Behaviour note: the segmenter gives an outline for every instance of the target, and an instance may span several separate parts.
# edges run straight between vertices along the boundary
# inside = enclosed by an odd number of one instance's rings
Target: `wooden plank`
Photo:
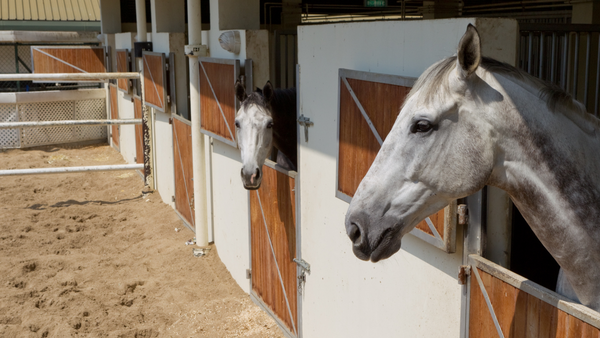
[[[191,134],[191,126],[183,122],[176,118],[173,118],[173,136],[175,187],[175,203],[177,211],[184,217],[189,224],[194,224],[194,212],[192,207],[193,195],[194,197],[193,182],[192,143]]]
[[[527,294],[526,332],[525,338],[538,338],[540,333],[540,311],[541,301],[531,295]]]
[[[231,64],[214,63],[205,61],[201,61],[201,65],[199,70],[200,76],[201,125],[202,129],[231,142],[235,142],[235,126],[236,102],[234,86],[235,72],[235,66]]]
[[[292,333],[297,325],[297,305],[296,264],[292,261],[296,256],[296,239],[294,179],[265,165],[261,187],[258,191],[250,191],[251,221],[252,280],[252,288],[255,293],[287,327]],[[285,289],[285,294],[282,288],[277,269],[278,264]],[[276,264],[269,242],[269,234],[277,262]],[[268,230],[268,235],[265,227],[265,220]],[[292,314],[290,319],[290,309]]]
[[[539,313],[539,337],[557,337],[557,328],[558,312],[559,310],[555,307],[545,302],[540,302]]]
[[[128,50],[117,50],[116,53],[117,72],[129,72],[130,70],[128,58]],[[117,79],[117,85],[119,89],[125,92],[129,92],[129,79]]]
[[[600,328],[600,314],[580,304],[574,303],[564,297],[529,280],[519,275],[486,259],[476,255],[469,255],[470,264],[514,287],[527,293],[572,316],[597,328]]]
[[[80,73],[84,72],[93,73],[104,73],[106,70],[104,59],[104,49],[101,47],[65,47],[53,48],[36,46],[32,46],[32,55],[34,70],[35,73],[51,74],[56,73]]]
[[[110,97],[110,109],[111,119],[119,119],[118,109],[117,94],[117,88],[113,84],[109,85]],[[113,144],[117,147],[119,147],[119,127],[120,126],[116,125],[111,126],[112,134],[112,138]]]
[[[135,129],[136,151],[136,163],[144,163],[143,139],[143,125],[135,125]],[[142,102],[139,97],[135,96],[133,100],[134,102],[134,118],[143,118],[142,109]],[[139,171],[144,174],[143,170]]]
[[[600,330],[576,317],[561,310],[537,297],[522,290],[500,279],[481,269],[477,270],[485,286],[502,331],[506,337],[565,338],[600,337]],[[489,311],[482,297],[476,278],[471,278],[471,287],[469,329],[470,337],[489,337],[496,336],[491,330],[496,331],[490,316],[485,316],[484,312]],[[471,268],[478,269],[475,265]]]
[[[471,279],[470,298],[470,304],[469,311],[470,309],[469,328],[469,337],[487,337],[492,338],[499,337],[496,328],[479,284],[476,278],[472,277]],[[482,280],[487,291],[491,284],[488,276],[481,275]]]
[[[340,115],[339,148],[340,158],[338,178],[338,189],[345,194],[352,197],[374,160],[380,148],[379,143],[373,134],[345,84],[341,78],[340,85]],[[391,130],[406,96],[410,90],[410,87],[347,78],[348,82],[382,140],[386,137]]]
[[[165,92],[166,86],[165,69],[164,63],[165,64],[164,54],[159,54],[155,53],[151,54],[143,53],[144,97],[145,102],[153,107],[158,109],[163,112],[165,112],[166,102]]]

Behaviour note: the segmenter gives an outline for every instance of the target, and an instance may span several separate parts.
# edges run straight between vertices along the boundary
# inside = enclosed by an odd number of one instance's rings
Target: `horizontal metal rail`
[[[116,79],[140,79],[140,73],[136,72],[108,72],[106,73],[66,73],[44,74],[37,73],[31,74],[0,74],[0,81],[71,81],[75,82],[80,81],[89,81],[104,82],[105,80]]]
[[[6,122],[0,123],[0,129],[27,128],[45,127],[64,126],[91,125],[115,125],[138,124],[142,124],[142,119],[116,119],[112,120],[73,120],[51,121],[44,121],[22,122]]]
[[[105,171],[134,170],[144,170],[144,164],[126,164],[124,165],[112,165],[90,166],[68,167],[43,168],[21,169],[0,170],[0,176],[30,175],[49,174],[56,174],[78,172]]]

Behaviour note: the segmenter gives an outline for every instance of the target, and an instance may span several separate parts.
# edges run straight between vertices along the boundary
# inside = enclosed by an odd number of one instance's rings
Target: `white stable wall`
[[[220,258],[238,284],[245,292],[249,292],[249,283],[246,277],[246,271],[249,267],[249,242],[248,193],[243,187],[240,176],[241,162],[239,150],[217,140],[212,139],[212,192],[213,236]],[[211,0],[210,4],[211,12],[211,29],[207,35],[207,39],[202,42],[209,47],[209,56],[214,58],[239,59],[242,67],[246,58],[246,31],[240,31],[241,43],[240,54],[234,54],[225,50],[220,46],[218,38],[224,31],[219,30],[218,0]]]
[[[135,129],[135,125],[120,125],[120,152],[124,158],[128,163],[135,163],[136,151]],[[132,96],[121,91],[117,90],[119,116],[120,119],[134,119],[134,106],[132,101]],[[126,49],[130,51],[133,49],[134,33],[129,32],[127,33],[119,33],[115,34],[115,49]],[[113,65],[113,70],[116,71],[116,61]],[[113,55],[116,55],[116,51],[113,51]]]
[[[449,20],[372,22],[299,26],[298,43],[300,71],[300,112],[315,123],[309,130],[309,141],[305,143],[303,127],[300,131],[299,170],[301,207],[301,255],[311,266],[302,297],[302,323],[303,337],[458,337],[460,332],[461,288],[457,281],[458,268],[462,262],[462,234],[458,234],[457,253],[447,254],[411,235],[404,236],[401,250],[390,258],[376,264],[361,261],[352,254],[351,243],[345,232],[344,221],[348,203],[336,198],[336,159],[337,149],[339,68],[413,77],[417,77],[429,66],[445,57],[455,54],[460,39],[470,22],[480,27],[484,53],[506,61],[515,57],[517,25],[515,20],[483,19],[447,19]]]

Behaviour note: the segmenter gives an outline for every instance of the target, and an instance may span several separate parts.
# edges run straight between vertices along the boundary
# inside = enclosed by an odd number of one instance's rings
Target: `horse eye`
[[[235,126],[236,128],[240,128],[240,123],[237,121],[235,121]]]
[[[273,122],[269,122],[267,125],[267,129],[268,127],[269,129],[273,127]]]
[[[412,125],[411,130],[412,133],[423,133],[427,132],[433,128],[432,124],[428,121],[424,120],[420,120],[418,121]]]

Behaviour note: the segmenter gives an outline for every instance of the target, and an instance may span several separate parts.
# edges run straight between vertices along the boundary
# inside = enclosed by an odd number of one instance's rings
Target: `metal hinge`
[[[171,103],[171,100],[170,95],[167,95],[167,103]]]
[[[457,207],[458,225],[467,225],[468,223],[468,210],[467,205],[463,204],[459,204]]]
[[[169,63],[165,63],[166,70],[169,71]]]
[[[252,274],[251,269],[246,269],[246,279],[251,279]]]
[[[314,124],[310,119],[309,117],[306,117],[302,114],[297,120],[297,121],[299,124],[299,125],[304,127],[305,137],[305,142],[308,142],[308,127],[313,126]]]
[[[459,267],[458,280],[458,284],[461,285],[466,285],[467,281],[467,277],[470,276],[471,271],[471,267],[466,265],[462,265]]]

